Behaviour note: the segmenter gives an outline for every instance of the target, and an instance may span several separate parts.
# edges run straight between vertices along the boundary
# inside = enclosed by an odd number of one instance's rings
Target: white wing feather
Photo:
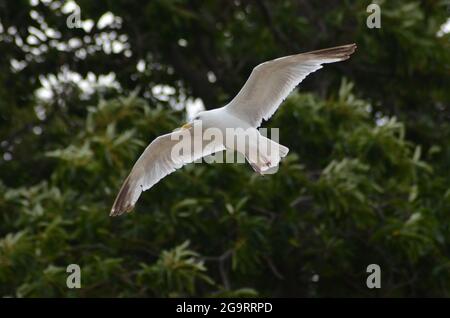
[[[272,116],[279,106],[292,90],[310,74],[322,68],[322,64],[336,62],[348,59],[356,48],[355,44],[342,46],[316,51],[283,57],[260,64],[254,68],[249,78],[240,91],[230,103],[225,108],[247,122],[254,127],[259,127],[263,119],[266,120]]]
[[[212,141],[203,141],[201,136],[195,136],[192,129],[187,130],[180,130],[157,137],[154,141],[150,143],[136,162],[129,175],[124,182],[117,196],[110,213],[111,216],[119,215],[132,210],[142,192],[149,189],[163,178],[186,164],[193,162],[203,157],[225,149],[223,145]],[[191,151],[184,153],[173,152],[174,147],[179,141],[179,135],[185,133],[187,138],[191,138],[189,144],[194,145],[194,139],[198,139],[201,143],[202,147],[191,147]]]

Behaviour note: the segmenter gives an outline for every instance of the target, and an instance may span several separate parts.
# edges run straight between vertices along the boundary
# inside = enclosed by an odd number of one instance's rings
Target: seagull
[[[226,149],[242,153],[256,172],[263,174],[278,166],[281,159],[287,155],[289,149],[261,135],[257,129],[261,124],[263,120],[268,120],[275,112],[292,90],[310,74],[322,68],[323,64],[332,63],[347,60],[356,48],[356,44],[350,44],[336,47],[287,56],[279,58],[259,64],[254,68],[246,82],[239,92],[228,104],[223,107],[198,113],[194,120],[171,133],[165,134],[158,137],[150,143],[136,162],[121,188],[112,207],[110,215],[115,216],[132,211],[142,192],[148,190],[163,178],[186,164]],[[195,134],[195,128],[197,123],[201,123],[201,131],[210,128],[214,128],[225,134],[225,129],[238,129],[250,131],[250,138],[246,140],[248,144],[245,150],[236,148],[234,143],[216,139],[207,143],[199,134]],[[199,138],[202,146],[195,149],[189,154],[174,155],[173,149],[179,144],[180,136],[187,132],[192,139]],[[255,149],[261,140],[268,143],[276,151],[250,156],[250,149]]]

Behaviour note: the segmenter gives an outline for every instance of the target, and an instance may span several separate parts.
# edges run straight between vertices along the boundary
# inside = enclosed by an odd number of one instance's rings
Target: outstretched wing
[[[254,68],[246,83],[232,101],[226,106],[227,110],[234,113],[240,118],[246,121],[255,127],[260,126],[261,122],[270,118],[290,92],[311,73],[321,69],[323,64],[347,60],[356,48],[355,44],[347,45],[283,57],[260,64]]]
[[[132,210],[142,192],[147,190],[157,183],[161,179],[188,163],[193,162],[203,157],[225,149],[223,145],[214,141],[204,141],[201,135],[199,136],[194,135],[194,128],[189,129],[184,129],[160,136],[150,143],[135,164],[130,173],[124,182],[114,202],[110,215],[115,216]]]

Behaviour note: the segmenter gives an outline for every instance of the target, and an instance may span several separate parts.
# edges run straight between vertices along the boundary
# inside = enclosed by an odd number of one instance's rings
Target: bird
[[[256,172],[263,174],[278,166],[282,158],[286,156],[289,151],[288,147],[279,144],[261,135],[257,129],[261,124],[263,120],[268,120],[292,91],[310,74],[322,68],[324,64],[332,63],[347,60],[357,48],[355,43],[346,45],[281,57],[260,64],[254,67],[249,77],[239,92],[229,103],[222,107],[200,112],[191,121],[175,131],[159,136],[150,143],[135,163],[131,171],[123,183],[111,209],[110,215],[115,216],[132,211],[142,192],[148,190],[163,178],[186,164],[226,149],[241,152]],[[250,131],[250,136],[246,150],[238,149],[231,143],[219,140],[215,140],[208,143],[195,134],[196,123],[201,123],[201,131],[207,129],[214,128],[223,133],[227,129],[239,129]],[[179,142],[181,136],[187,132],[192,139],[200,138],[201,148],[192,150],[190,154],[181,154],[177,157],[173,155],[173,150]],[[261,140],[269,144],[274,150],[270,154],[250,156],[249,149]]]

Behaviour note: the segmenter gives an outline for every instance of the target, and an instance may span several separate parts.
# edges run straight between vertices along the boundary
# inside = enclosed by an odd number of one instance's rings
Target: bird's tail
[[[288,154],[289,150],[288,148],[272,140],[260,135],[260,139],[258,149],[253,153],[247,153],[245,157],[255,171],[262,175],[269,174],[273,174],[277,172],[279,164],[282,158]]]

